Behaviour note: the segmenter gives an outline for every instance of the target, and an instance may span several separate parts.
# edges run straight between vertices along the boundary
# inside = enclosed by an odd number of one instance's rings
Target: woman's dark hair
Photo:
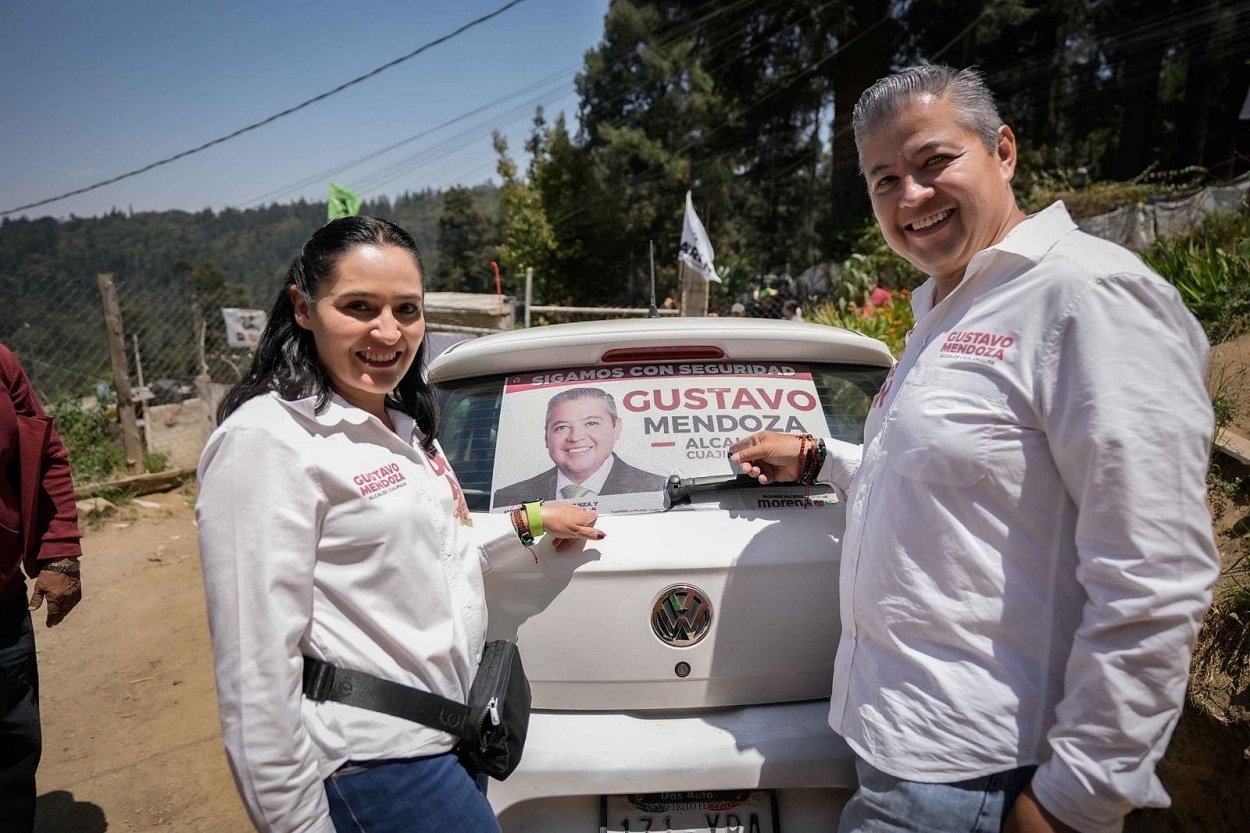
[[[218,409],[219,424],[251,398],[274,391],[287,401],[316,395],[316,412],[324,411],[333,392],[331,378],[319,360],[313,334],[297,323],[289,289],[293,285],[312,304],[325,281],[332,280],[340,259],[355,247],[363,245],[396,246],[412,255],[420,274],[425,277],[421,255],[412,236],[394,223],[373,217],[357,216],[337,219],[321,227],[305,243],[293,261],[278,292],[251,365],[244,377],[227,391]],[[423,338],[410,369],[386,399],[386,404],[412,416],[425,437],[421,444],[424,451],[431,452],[438,432],[437,399],[424,377],[426,346]]]

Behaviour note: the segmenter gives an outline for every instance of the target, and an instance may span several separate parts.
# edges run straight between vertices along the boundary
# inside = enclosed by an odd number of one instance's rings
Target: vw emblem
[[[691,585],[677,584],[664,589],[658,596],[653,605],[651,620],[653,631],[662,642],[677,647],[689,647],[701,641],[709,632],[713,617],[712,605],[704,592]]]

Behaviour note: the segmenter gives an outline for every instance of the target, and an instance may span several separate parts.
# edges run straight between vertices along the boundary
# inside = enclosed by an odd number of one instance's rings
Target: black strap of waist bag
[[[305,656],[303,672],[303,693],[310,699],[316,701],[333,701],[384,713],[445,731],[456,736],[463,735],[469,711],[465,705],[437,695],[358,671],[340,668],[331,664]]]

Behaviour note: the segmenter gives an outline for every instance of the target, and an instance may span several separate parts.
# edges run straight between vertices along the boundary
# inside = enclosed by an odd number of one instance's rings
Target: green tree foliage
[[[722,262],[753,273],[798,272],[814,262],[843,261],[851,254],[868,207],[849,123],[853,105],[866,87],[894,67],[933,61],[983,68],[1019,141],[1024,167],[1072,169],[1088,180],[1137,177],[1143,170],[1203,165],[1222,176],[1245,168],[1247,129],[1235,117],[1250,81],[1250,4],[1240,0],[1094,0],[1079,5],[1052,0],[994,0],[894,3],[887,0],[727,0],[615,0],[606,14],[602,42],[588,52],[579,78],[579,128],[572,132],[559,115],[549,125],[540,111],[530,143],[529,186],[538,193],[555,241],[545,279],[582,303],[596,298],[635,304],[645,298],[648,243],[655,241],[661,295],[675,291],[675,252],[686,190],[691,190]]]
[[[438,238],[440,254],[439,269],[432,277],[427,288],[432,291],[489,292],[494,291],[494,279],[490,261],[497,259],[495,251],[496,230],[494,224],[477,203],[471,190],[463,187],[453,187],[444,193],[442,211],[438,220]]]
[[[863,0],[613,0],[605,16],[602,40],[584,56],[576,117],[537,113],[521,170],[498,141],[500,187],[414,192],[367,201],[361,211],[393,219],[415,234],[432,288],[493,289],[489,263],[498,253],[509,293],[521,294],[525,267],[533,267],[538,299],[551,303],[643,305],[649,298],[648,250],[654,242],[659,296],[677,291],[676,257],[687,190],[708,230],[727,283],[712,287],[714,309],[759,284],[762,276],[863,256],[886,284],[910,285],[914,279],[862,233],[870,217],[849,124],[852,107],[866,86],[895,67],[927,61],[982,67],[1020,141],[1022,194],[1042,194],[1042,182],[1097,182],[1153,169],[1189,170],[1169,183],[1201,184],[1207,170],[1222,176],[1246,170],[1250,124],[1236,119],[1250,81],[1250,3],[1245,0],[1087,0],[933,0],[924,3]],[[2,220],[0,236],[0,337],[20,351],[38,385],[87,389],[109,373],[93,276],[114,273],[128,321],[153,308],[152,324],[133,324],[145,342],[156,338],[156,323],[191,331],[195,270],[214,263],[218,298],[202,300],[203,310],[226,301],[266,308],[296,248],[325,218],[325,204],[302,201],[247,210],[111,214],[90,220]],[[158,351],[175,359],[177,374],[196,372],[199,357],[171,342]],[[1103,203],[1141,194],[1136,187],[1098,189]],[[221,316],[205,313],[204,322],[215,327]],[[218,350],[209,331],[205,351]]]
[[[509,154],[506,139],[497,132],[494,136],[494,147],[499,156],[498,171],[503,182],[501,190],[501,202],[503,217],[502,242],[499,248],[501,260],[508,271],[507,287],[510,293],[521,296],[524,291],[524,273],[527,268],[535,269],[535,291],[539,297],[550,302],[555,285],[550,282],[553,276],[552,259],[556,244],[539,193],[526,182],[518,177],[516,165]]]
[[[225,347],[225,328],[219,309],[223,306],[270,308],[283,275],[302,242],[325,222],[326,204],[301,201],[246,210],[150,212],[131,215],[116,211],[97,218],[2,219],[0,232],[0,340],[19,354],[39,394],[49,400],[62,393],[91,394],[99,380],[112,378],[95,275],[112,273],[123,315],[132,380],[137,381],[133,337],[137,336],[147,382],[164,377],[188,381],[199,372],[196,299],[205,323],[205,358],[212,378],[226,383],[235,380],[237,360]],[[390,218],[412,232],[422,249],[427,272],[438,270],[437,226],[442,203],[439,193],[427,190],[364,203],[362,212]],[[497,210],[497,195],[489,188],[472,191],[475,202],[486,215]]]

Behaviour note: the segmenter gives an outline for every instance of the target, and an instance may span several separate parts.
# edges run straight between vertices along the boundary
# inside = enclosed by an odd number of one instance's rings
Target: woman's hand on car
[[[800,455],[802,444],[800,435],[771,432],[760,432],[741,439],[729,446],[730,461],[739,467],[742,473],[758,479],[761,484],[798,481],[800,473]]]
[[[597,517],[597,510],[585,508],[570,503],[556,502],[544,502],[541,508],[544,531],[552,536],[553,547],[557,552],[562,551],[573,545],[577,539],[600,540],[605,537],[605,532],[594,527]]]

